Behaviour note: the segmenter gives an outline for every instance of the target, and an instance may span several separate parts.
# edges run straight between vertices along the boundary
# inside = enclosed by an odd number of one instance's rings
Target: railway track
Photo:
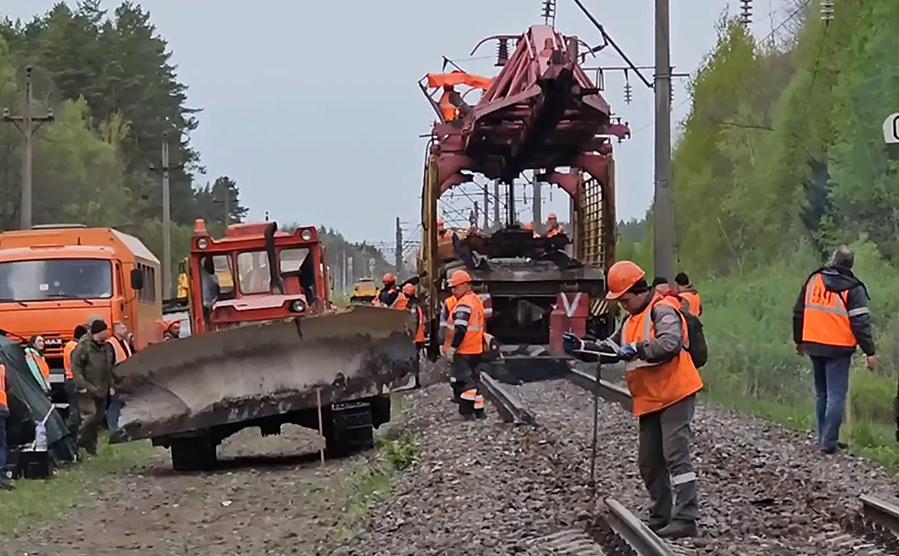
[[[526,425],[535,424],[535,420],[533,414],[529,411],[520,397],[509,388],[488,374],[484,373],[481,376],[480,381],[485,390],[487,397],[494,401],[500,413],[506,422],[511,422],[517,425]]]

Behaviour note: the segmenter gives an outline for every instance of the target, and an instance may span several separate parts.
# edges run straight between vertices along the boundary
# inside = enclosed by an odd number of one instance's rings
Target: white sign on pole
[[[899,144],[899,113],[894,113],[885,119],[883,126],[884,141],[888,144]]]

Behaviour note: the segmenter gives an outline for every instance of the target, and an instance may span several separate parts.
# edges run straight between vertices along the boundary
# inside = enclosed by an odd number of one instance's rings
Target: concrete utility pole
[[[396,219],[396,235],[395,258],[395,265],[398,278],[402,276],[404,268],[403,267],[403,233],[399,216]]]
[[[538,181],[535,172],[533,184],[533,203],[532,207],[533,223],[535,229],[542,233],[543,229],[542,225],[543,221],[542,214],[542,184]]]
[[[671,161],[671,78],[669,20],[669,0],[655,0],[655,77],[654,82],[655,104],[655,173],[654,198],[654,275],[673,279],[676,246]]]
[[[351,256],[346,257],[346,274],[347,278],[346,281],[348,286],[347,287],[348,290],[355,283],[354,262],[352,255]]]
[[[168,133],[164,131],[163,135],[161,160],[162,184],[163,228],[163,298],[169,298],[171,291],[171,231],[170,198],[170,165],[169,154]]]
[[[347,256],[346,251],[344,248],[341,252],[341,291],[342,295],[347,296],[348,275]]]
[[[20,225],[21,229],[26,230],[32,228],[32,174],[33,136],[44,123],[54,122],[53,110],[49,110],[45,116],[36,116],[31,113],[32,95],[32,66],[27,66],[26,71],[24,105],[23,115],[19,116],[11,116],[8,109],[3,109],[3,121],[13,124],[23,135],[24,141],[21,176]]]

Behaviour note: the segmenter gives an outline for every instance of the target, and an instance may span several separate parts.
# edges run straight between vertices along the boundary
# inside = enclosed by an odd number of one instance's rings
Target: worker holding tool
[[[6,421],[9,416],[8,397],[6,369],[5,365],[0,362],[0,490],[14,490],[15,487],[6,472],[7,458],[6,427]]]
[[[452,361],[451,383],[453,387],[454,396],[459,402],[459,411],[464,419],[484,418],[484,399],[479,388],[479,372],[478,367],[484,353],[484,335],[485,319],[483,302],[471,289],[471,276],[465,270],[456,270],[451,276],[448,283],[455,301],[446,305],[450,311],[447,326],[449,335],[444,351],[445,356]]]
[[[689,278],[685,273],[681,272],[675,276],[675,288],[682,300],[685,300],[690,312],[697,317],[701,317],[702,313],[702,305],[701,298],[697,291],[691,283]]]
[[[95,319],[90,324],[89,333],[82,338],[73,355],[73,371],[76,393],[76,406],[79,413],[81,425],[77,441],[79,447],[84,449],[91,455],[97,455],[97,438],[99,427],[105,412],[111,382],[113,363],[113,355],[106,342],[110,334],[107,324],[101,319]]]
[[[845,413],[845,403],[848,390],[851,358],[858,346],[866,354],[868,369],[874,369],[878,365],[871,325],[870,311],[868,307],[869,298],[865,285],[853,274],[854,254],[847,246],[841,246],[834,252],[829,265],[815,271],[807,278],[794,307],[793,333],[797,354],[809,356],[813,365],[819,445],[823,453],[832,454],[847,446],[839,442],[839,433]]]
[[[690,459],[691,424],[695,406],[695,396],[704,386],[689,351],[689,338],[686,321],[683,317],[678,299],[657,292],[646,282],[644,271],[632,261],[619,261],[609,270],[607,299],[616,302],[626,310],[627,316],[619,329],[603,342],[585,341],[570,333],[564,335],[565,350],[572,354],[610,352],[626,363],[627,384],[632,396],[634,414],[639,420],[638,462],[641,475],[651,498],[649,526],[665,539],[696,536],[698,512],[697,477]]]

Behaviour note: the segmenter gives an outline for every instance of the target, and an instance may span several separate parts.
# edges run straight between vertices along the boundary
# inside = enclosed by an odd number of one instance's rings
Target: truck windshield
[[[57,260],[38,260],[0,263],[0,301],[40,301],[64,299],[102,299],[111,298],[113,293],[111,261],[87,259],[59,259]]]
[[[241,252],[237,258],[238,272],[240,280],[240,290],[242,294],[257,294],[270,292],[271,278],[266,251]],[[305,248],[281,249],[279,256],[280,273],[301,272],[309,254],[309,249]]]

